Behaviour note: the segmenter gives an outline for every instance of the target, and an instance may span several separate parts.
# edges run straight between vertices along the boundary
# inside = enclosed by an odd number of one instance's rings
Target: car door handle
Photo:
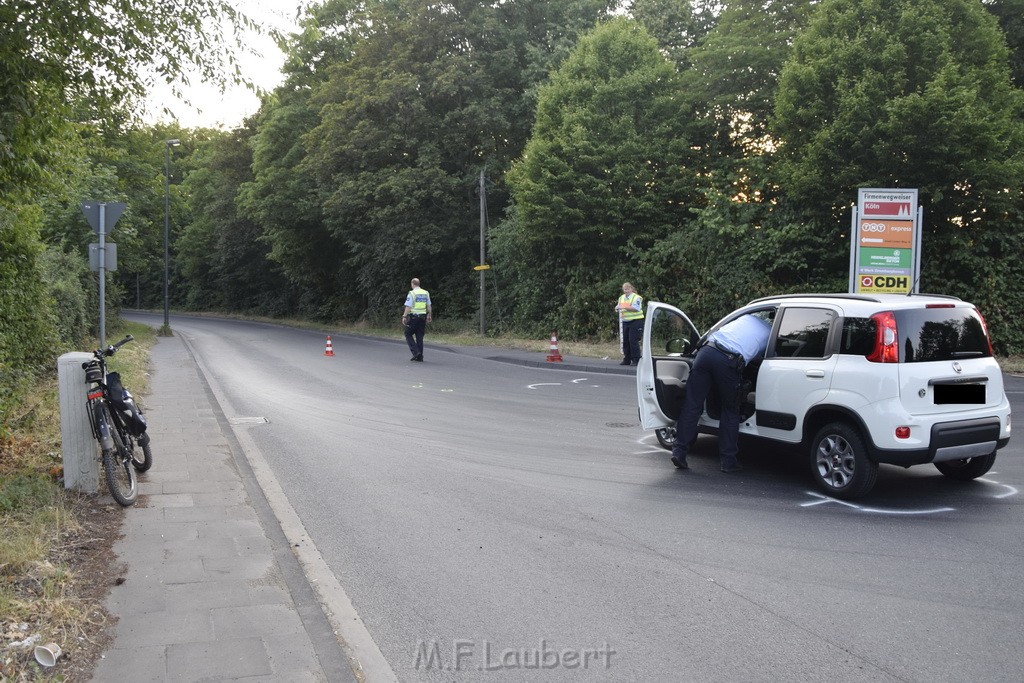
[[[826,373],[822,370],[809,370],[805,373],[808,378],[824,378]]]

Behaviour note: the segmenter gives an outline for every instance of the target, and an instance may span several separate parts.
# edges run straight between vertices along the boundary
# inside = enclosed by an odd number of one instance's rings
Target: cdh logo
[[[889,289],[906,288],[909,283],[909,279],[905,276],[896,277],[890,276],[862,276],[861,281],[861,286],[866,289],[873,288],[882,288]]]

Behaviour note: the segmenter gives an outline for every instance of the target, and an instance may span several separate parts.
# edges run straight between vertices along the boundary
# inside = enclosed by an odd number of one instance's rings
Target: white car
[[[874,486],[880,462],[907,467],[931,462],[947,477],[965,481],[977,478],[992,468],[997,450],[1008,443],[1011,431],[1010,408],[983,318],[973,305],[948,296],[924,295],[799,294],[760,298],[729,314],[702,336],[684,312],[665,303],[648,303],[642,353],[636,377],[640,417],[643,428],[656,430],[663,447],[671,448],[693,358],[707,334],[748,312],[762,317],[773,325],[767,353],[744,367],[744,384],[732,398],[710,394],[699,422],[699,432],[716,435],[722,400],[735,400],[741,404],[740,435],[791,445],[806,454],[808,467],[818,487],[837,498],[854,498],[866,494]]]

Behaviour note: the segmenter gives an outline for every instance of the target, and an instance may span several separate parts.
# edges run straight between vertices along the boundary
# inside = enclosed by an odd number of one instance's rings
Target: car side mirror
[[[666,353],[684,355],[689,353],[691,346],[688,339],[676,338],[672,338],[666,344]]]

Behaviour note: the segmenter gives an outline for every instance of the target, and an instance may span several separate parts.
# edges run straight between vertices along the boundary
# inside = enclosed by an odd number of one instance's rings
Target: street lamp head
[[[178,146],[181,144],[179,139],[170,139],[165,141],[165,144],[169,146]]]

